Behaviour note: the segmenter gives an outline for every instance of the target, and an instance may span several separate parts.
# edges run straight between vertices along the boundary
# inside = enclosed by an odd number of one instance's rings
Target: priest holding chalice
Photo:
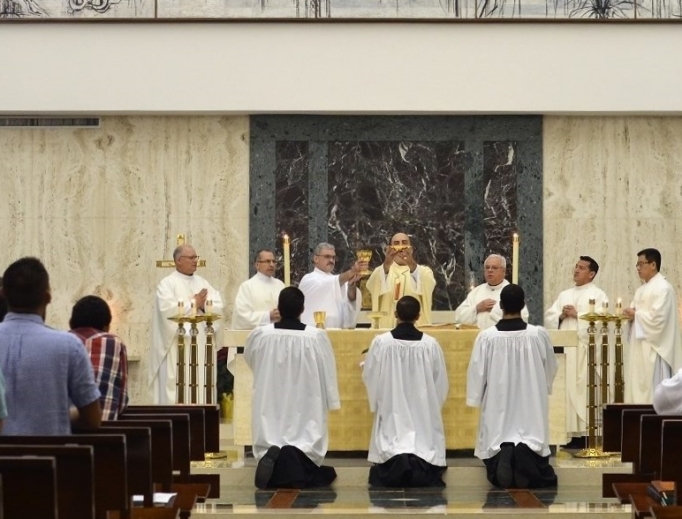
[[[432,296],[435,285],[435,279],[432,271],[429,267],[417,264],[413,256],[414,249],[407,234],[399,233],[394,235],[385,250],[385,258],[382,265],[374,269],[366,285],[371,294],[372,302],[372,312],[385,314],[379,320],[379,328],[394,328],[396,323],[395,312],[395,304],[404,296],[412,296],[419,300],[421,307],[421,315],[416,325],[432,324],[431,318]]]

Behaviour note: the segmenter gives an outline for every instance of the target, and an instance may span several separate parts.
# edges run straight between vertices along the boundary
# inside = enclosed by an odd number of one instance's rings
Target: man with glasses
[[[414,249],[408,235],[404,233],[397,233],[391,239],[385,250],[385,258],[382,265],[374,269],[367,283],[367,288],[372,294],[372,312],[383,312],[384,316],[379,319],[379,328],[393,328],[396,324],[395,310],[397,301],[407,295],[414,297],[420,302],[421,314],[416,326],[432,324],[431,317],[432,297],[436,282],[432,271],[429,267],[417,264],[413,256]]]
[[[197,316],[205,312],[207,300],[212,302],[212,313],[222,314],[223,304],[219,293],[203,278],[195,273],[197,268],[199,257],[192,246],[185,244],[175,248],[173,255],[176,270],[161,280],[157,287],[155,306],[152,321],[152,348],[150,354],[150,376],[149,380],[155,404],[175,404],[177,396],[176,386],[177,370],[177,337],[178,327],[176,323],[168,319],[181,313],[188,317],[194,309]],[[199,347],[197,377],[199,403],[203,403],[205,393],[204,389],[205,379],[205,347]],[[205,325],[201,322],[198,326],[197,344],[206,345]],[[221,326],[215,326],[214,344],[220,346]],[[185,326],[185,343],[190,344],[189,326]],[[217,380],[214,372],[213,380]]]
[[[335,247],[328,243],[320,243],[314,250],[313,258],[314,270],[302,277],[299,287],[305,296],[305,308],[300,321],[311,326],[315,326],[314,312],[321,311],[326,311],[325,328],[353,328],[356,323],[360,300],[359,290],[356,285],[360,279],[362,270],[367,268],[367,262],[356,261],[352,268],[340,274],[333,274],[336,263],[336,256]]]
[[[636,267],[638,275],[644,283],[636,291],[630,307],[623,309],[623,314],[631,319],[630,339],[626,357],[625,376],[625,403],[653,403],[653,389],[682,367],[682,339],[680,332],[677,298],[673,286],[660,274],[661,254],[657,249],[648,248],[639,252]]]
[[[256,274],[240,285],[235,302],[232,319],[232,329],[252,330],[258,326],[278,322],[280,317],[277,305],[279,294],[284,287],[284,283],[278,279],[274,277],[277,263],[274,252],[268,249],[261,249],[256,253],[255,266]]]
[[[466,298],[455,311],[455,323],[476,326],[481,329],[485,329],[495,325],[502,318],[502,311],[499,304],[501,290],[510,283],[505,279],[506,267],[506,259],[499,254],[492,254],[484,261],[484,272],[485,282],[471,290]],[[529,314],[525,305],[520,313],[524,321],[528,322]]]
[[[597,262],[589,256],[580,256],[573,270],[574,286],[561,292],[551,307],[546,310],[544,319],[545,327],[549,329],[578,330],[579,347],[565,349],[566,373],[566,431],[573,438],[566,448],[584,448],[587,434],[586,414],[587,404],[587,393],[586,389],[587,373],[588,342],[587,321],[580,320],[579,316],[589,311],[589,301],[593,299],[597,308],[601,308],[603,303],[608,299],[605,293],[593,281],[599,269]]]

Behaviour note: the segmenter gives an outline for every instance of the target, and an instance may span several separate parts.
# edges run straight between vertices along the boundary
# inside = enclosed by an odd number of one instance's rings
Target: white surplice
[[[455,312],[454,319],[456,324],[463,324],[474,325],[483,330],[495,325],[502,317],[502,311],[499,304],[501,290],[510,283],[505,279],[496,286],[492,286],[487,283],[481,284],[470,291],[466,298],[458,307]],[[486,299],[493,299],[498,301],[491,311],[481,312],[476,312],[476,305]],[[529,314],[526,306],[522,309],[521,316],[524,321],[528,322]]]
[[[305,295],[304,311],[301,317],[301,322],[311,326],[315,326],[314,311],[326,311],[326,317],[325,328],[354,328],[357,321],[357,315],[361,302],[361,294],[356,287],[356,301],[350,302],[347,296],[348,283],[339,286],[339,275],[326,273],[316,267],[314,270],[303,277],[298,287]]]
[[[367,389],[370,411],[375,414],[369,449],[368,461],[382,464],[397,454],[414,454],[432,465],[445,466],[445,437],[441,411],[448,392],[448,379],[444,356],[439,343],[431,336],[424,334],[421,340],[398,340],[388,332],[375,337],[371,345],[364,365],[362,377]]]
[[[191,302],[194,296],[204,288],[208,290],[207,300],[213,300],[213,313],[222,315],[223,305],[220,295],[205,279],[196,274],[189,276],[176,271],[161,280],[157,287],[155,306],[152,319],[152,347],[150,353],[150,383],[154,404],[175,404],[177,392],[176,388],[178,352],[177,343],[178,324],[167,318],[178,315],[178,301],[184,302],[183,314],[189,317],[191,310]],[[197,371],[197,403],[205,403],[205,370],[204,366],[206,346],[205,323],[199,323],[197,339],[198,366]],[[184,324],[185,336],[184,335],[186,372],[185,379],[185,403],[190,402],[189,379],[189,367],[191,355],[190,340],[190,324]],[[213,324],[215,334],[213,340],[213,351],[214,355],[221,346],[222,327],[219,321]],[[215,386],[216,378],[216,364],[214,359],[213,364],[213,381]],[[214,388],[213,402],[216,398]],[[197,310],[197,314],[201,315],[201,311]]]
[[[259,461],[270,446],[294,446],[301,450],[317,465],[321,465],[328,447],[327,411],[340,408],[335,359],[330,341],[326,333],[322,330],[309,326],[304,330],[277,329],[272,324],[256,328],[248,337],[243,357],[253,372],[252,422],[253,456]]]
[[[588,347],[588,322],[571,317],[564,318],[560,323],[559,319],[564,306],[571,305],[575,307],[579,316],[589,311],[589,300],[594,298],[596,310],[602,309],[602,303],[608,300],[606,294],[592,282],[562,291],[551,307],[546,310],[544,318],[545,327],[549,329],[578,330],[578,346],[574,348],[565,348],[564,352],[566,365],[566,380],[567,418],[566,431],[569,436],[581,436],[587,433],[586,419],[587,393],[586,387],[587,377]]]
[[[247,330],[270,323],[270,312],[277,307],[279,294],[285,286],[281,280],[258,272],[240,285],[235,301],[231,325],[233,329]]]
[[[393,262],[390,267],[387,275],[382,266],[375,268],[367,282],[366,287],[372,294],[372,312],[382,312],[386,314],[379,321],[379,328],[392,328],[396,325],[395,312],[395,304],[402,297],[406,295],[415,297],[420,303],[421,307],[420,316],[416,326],[432,324],[431,316],[432,296],[436,283],[432,270],[428,267],[419,264],[412,273],[407,265],[402,266]]]
[[[540,456],[549,456],[549,417],[548,398],[557,369],[555,354],[547,330],[538,326],[528,325],[526,330],[510,331],[500,331],[493,327],[480,332],[474,345],[467,373],[467,406],[481,407],[475,455],[481,459],[488,459],[500,452],[500,446],[503,442],[524,443]]]
[[[653,389],[664,379],[669,377],[682,367],[682,340],[680,330],[677,299],[673,287],[661,274],[658,273],[636,290],[631,306],[636,310],[634,322],[630,327],[629,345],[625,351],[625,403],[653,403]]]
[[[654,392],[653,403],[655,411],[659,414],[682,415],[682,368],[677,373],[670,378],[663,380],[656,388]]]

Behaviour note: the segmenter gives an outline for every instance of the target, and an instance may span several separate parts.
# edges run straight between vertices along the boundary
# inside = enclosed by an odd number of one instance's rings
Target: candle
[[[589,299],[589,309],[588,313],[592,315],[595,311],[595,306],[596,302],[595,299]]]
[[[622,299],[618,297],[615,310],[615,315],[619,317],[622,316]]]
[[[605,315],[608,314],[608,300],[604,300],[602,304],[602,311],[601,313]]]
[[[213,313],[213,301],[211,300],[207,300],[205,304],[205,314],[207,314],[209,315]]]
[[[194,299],[191,301],[190,316],[190,317],[195,318],[197,314],[197,309],[195,300]]]
[[[184,314],[184,302],[180,300],[177,304],[177,312],[176,316],[178,317],[182,317]]]
[[[469,291],[472,291],[475,287],[475,277],[473,272],[470,272],[469,277]]]
[[[512,256],[512,284],[518,284],[519,276],[519,237],[518,233],[513,233]]]
[[[283,240],[283,251],[284,273],[284,285],[288,287],[291,283],[291,276],[290,253],[290,243],[289,236],[285,233],[282,238]]]

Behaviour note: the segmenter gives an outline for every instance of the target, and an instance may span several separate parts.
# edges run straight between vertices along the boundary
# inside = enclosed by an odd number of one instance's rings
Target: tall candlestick
[[[285,233],[282,238],[283,240],[283,250],[284,272],[284,285],[288,287],[291,283],[291,276],[290,253],[290,242],[288,234]]]
[[[519,276],[519,237],[518,233],[513,233],[512,256],[512,284],[518,284]]]
[[[190,317],[195,318],[197,314],[197,308],[195,300],[192,300],[191,303],[190,313]]]
[[[615,315],[619,317],[622,316],[622,299],[618,297],[615,310]]]
[[[592,314],[595,312],[595,308],[596,300],[594,299],[589,299],[589,311],[588,313]]]
[[[184,315],[184,302],[180,300],[177,304],[177,312],[176,316],[179,317],[185,316]]]

